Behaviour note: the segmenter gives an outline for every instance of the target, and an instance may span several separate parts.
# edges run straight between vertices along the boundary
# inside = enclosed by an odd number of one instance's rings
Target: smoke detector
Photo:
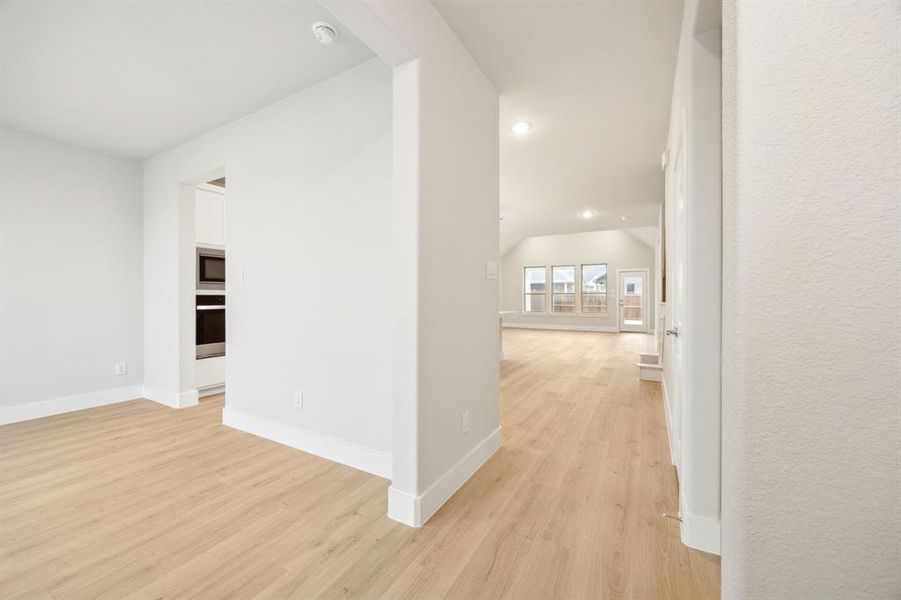
[[[338,33],[336,28],[330,24],[325,22],[315,22],[312,27],[312,31],[315,37],[321,44],[326,45],[332,44],[338,36]]]

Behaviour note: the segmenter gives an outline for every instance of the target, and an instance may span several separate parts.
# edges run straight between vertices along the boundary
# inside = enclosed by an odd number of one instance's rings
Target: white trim
[[[151,400],[168,407],[177,409],[189,407],[197,405],[199,396],[197,390],[191,390],[184,392],[179,392],[157,388],[150,386],[144,386],[144,397]]]
[[[584,331],[614,333],[620,333],[616,327],[595,325],[585,325],[558,323],[526,323],[520,322],[504,321],[503,328],[514,328],[537,329],[552,330],[575,331]]]
[[[422,497],[411,494],[398,489],[391,486],[388,491],[388,517],[393,520],[412,527],[421,527],[423,523],[421,516],[421,503]]]
[[[223,410],[222,421],[224,425],[336,462],[385,478],[390,478],[392,463],[390,454],[350,442],[306,430],[271,419],[226,406]]]
[[[213,395],[220,394],[225,392],[225,383],[208,386],[203,388],[198,388],[198,397],[201,398]]]
[[[539,265],[531,266],[523,265],[522,270],[521,297],[521,312],[525,315],[547,315],[551,312],[548,305],[549,300],[548,295],[549,266],[545,265]],[[538,269],[542,267],[545,271],[545,290],[543,293],[531,292],[526,292],[526,271],[529,269]],[[537,296],[541,295],[545,297],[546,310],[541,312],[531,311],[533,312],[526,311],[526,302],[525,300],[527,295]]]
[[[649,314],[650,268],[623,268],[617,270],[617,288],[616,301],[617,321],[618,331],[622,332],[643,333],[649,333],[653,325],[650,322]],[[643,272],[645,276],[643,280],[644,289],[642,292],[642,298],[643,330],[624,330],[623,306],[619,303],[622,299],[623,294],[621,277],[623,272]]]
[[[649,381],[654,381],[658,382],[662,381],[662,366],[656,364],[652,364],[640,362],[636,364],[639,368],[639,379]]]
[[[461,460],[449,469],[422,494],[418,496],[393,487],[389,487],[388,508],[388,518],[413,527],[422,527],[453,495],[462,486],[489,460],[500,447],[502,441],[501,428],[498,427],[464,456]]]
[[[681,514],[682,518],[681,529],[681,540],[684,545],[695,549],[714,554],[720,555],[720,520],[699,516],[683,510]]]
[[[668,440],[668,446],[670,453],[670,462],[676,467],[677,475],[678,477],[680,468],[677,458],[678,452],[674,445],[674,438],[672,433],[672,429],[670,417],[670,412],[671,406],[668,395],[665,376],[661,378],[661,384]]]
[[[576,316],[581,315],[581,294],[576,291],[578,286],[579,291],[581,287],[577,282],[577,268],[578,270],[578,275],[581,276],[581,271],[576,264],[549,264],[550,274],[550,282],[549,291],[550,295],[547,313],[554,316]],[[554,284],[554,271],[557,267],[562,269],[573,268],[573,292],[555,292],[553,288]],[[554,305],[553,304],[555,295],[570,295],[574,296],[573,312],[569,313],[561,311],[554,311]]]
[[[0,424],[7,424],[25,421],[82,410],[142,398],[144,389],[139,385],[131,386],[51,399],[30,403],[0,407]]]
[[[196,189],[217,194],[224,196],[226,195],[226,188],[213,185],[208,182],[204,182],[196,185],[195,188]]]

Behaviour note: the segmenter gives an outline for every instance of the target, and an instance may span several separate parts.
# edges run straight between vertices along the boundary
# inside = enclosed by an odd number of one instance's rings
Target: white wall
[[[582,233],[531,237],[523,240],[515,246],[501,259],[501,309],[505,311],[521,311],[523,307],[523,269],[528,266],[576,265],[576,279],[580,277],[578,265],[607,263],[608,275],[607,295],[608,313],[602,316],[568,316],[552,314],[540,315],[518,315],[505,317],[504,322],[509,325],[523,325],[583,328],[596,328],[603,330],[618,331],[618,308],[617,269],[648,268],[646,287],[648,291],[647,305],[649,310],[649,330],[655,326],[654,314],[656,299],[654,294],[655,264],[654,249],[641,242],[625,230],[609,230]],[[548,271],[548,290],[551,275]]]
[[[395,351],[394,380],[395,406],[392,486],[389,495],[389,516],[410,525],[422,525],[500,445],[497,318],[498,285],[485,277],[486,261],[498,261],[498,95],[430,2],[345,2],[328,0],[323,4],[394,69],[394,211]],[[470,414],[471,430],[463,434],[460,415]]]
[[[0,395],[4,421],[31,418],[139,396],[143,370],[142,333],[142,298],[141,163],[92,152],[3,128],[0,132],[0,187],[2,191],[0,265],[2,276],[0,295],[2,330],[0,337]],[[116,376],[114,366],[120,362],[128,362],[128,375]]]
[[[724,192],[723,487],[722,587],[724,599],[816,598],[885,600],[901,596],[901,474],[901,406],[901,317],[897,306],[901,295],[901,181],[899,55],[901,44],[901,12],[896,1],[845,3],[789,2],[778,3],[730,2],[724,3]]]
[[[227,245],[227,374],[226,421],[246,428],[251,420],[259,433],[292,437],[300,443],[332,445],[364,459],[332,457],[387,476],[390,471],[391,431],[391,245],[392,93],[390,69],[376,59],[145,162],[147,391],[177,402],[193,392],[193,219],[190,184],[219,173],[228,176],[225,225]],[[303,409],[294,408],[294,390],[303,391]],[[244,283],[237,282],[238,269],[244,269]]]

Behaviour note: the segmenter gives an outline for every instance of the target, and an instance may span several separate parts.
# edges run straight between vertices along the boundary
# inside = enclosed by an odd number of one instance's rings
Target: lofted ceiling
[[[70,0],[2,0],[0,12],[0,124],[85,147],[127,157],[144,158],[177,145],[207,131],[277,101],[371,58],[372,52],[345,30],[330,47],[316,43],[310,28],[315,21],[335,21],[313,0],[268,0],[215,2],[130,0],[117,2]]]
[[[524,237],[615,228],[655,226],[664,191],[660,157],[665,147],[683,3],[677,0],[518,1],[434,0],[434,4],[500,93],[500,171],[501,255]],[[509,124],[524,119],[535,125],[531,134],[518,138],[508,131]],[[596,215],[587,220],[579,215],[586,210]]]

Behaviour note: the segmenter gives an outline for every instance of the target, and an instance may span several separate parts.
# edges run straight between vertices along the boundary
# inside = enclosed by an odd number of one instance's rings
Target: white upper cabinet
[[[195,240],[197,244],[224,245],[224,194],[198,189],[195,195]]]

